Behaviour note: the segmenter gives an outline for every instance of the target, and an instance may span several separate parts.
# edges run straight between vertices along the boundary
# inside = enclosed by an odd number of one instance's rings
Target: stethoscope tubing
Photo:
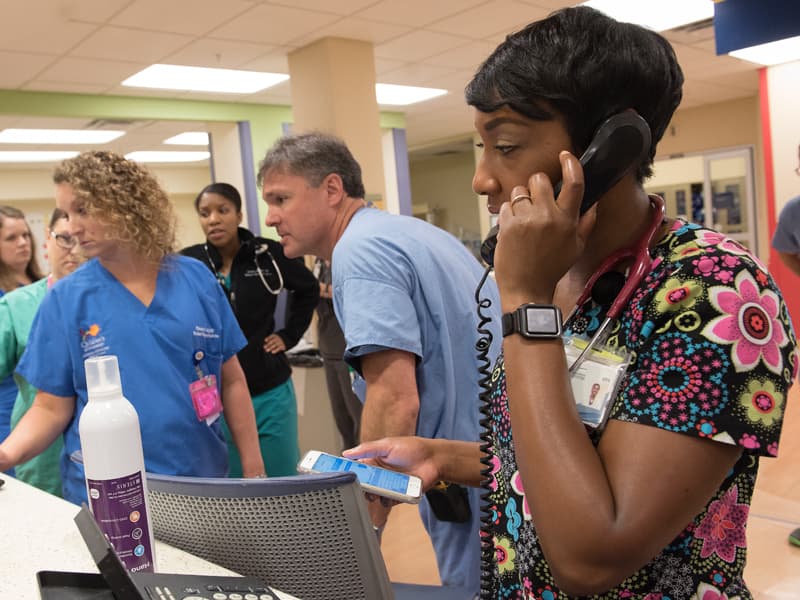
[[[253,262],[259,277],[265,289],[271,294],[277,296],[284,288],[284,280],[281,272],[273,256],[265,244],[261,244],[255,248]],[[279,284],[276,290],[272,288],[267,281],[258,263],[258,256],[266,252],[270,259],[275,272],[277,275]],[[216,275],[217,271],[212,259],[208,250],[208,243],[204,243],[204,248],[208,263]]]
[[[635,257],[635,261],[629,270],[625,283],[606,313],[606,317],[587,345],[569,367],[570,376],[578,369],[590,352],[603,337],[610,324],[620,316],[652,265],[652,258],[650,254],[650,247],[656,234],[665,218],[665,208],[663,198],[652,194],[649,201],[654,209],[649,227],[637,242],[630,247],[621,249],[606,258],[587,283],[572,312],[568,318],[589,298],[594,284],[600,276],[612,270],[614,266],[626,258]]]

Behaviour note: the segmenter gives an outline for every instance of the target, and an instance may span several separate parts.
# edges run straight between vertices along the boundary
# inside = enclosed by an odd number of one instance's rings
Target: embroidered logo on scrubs
[[[101,335],[101,328],[98,324],[94,323],[86,327],[79,328],[79,333],[81,337],[81,347],[84,359],[95,356],[102,356],[108,354],[109,348],[106,343],[105,337]]]
[[[98,324],[93,324],[85,330],[83,329],[79,329],[80,334],[83,342],[85,342],[88,337],[96,337],[100,332],[100,328]]]

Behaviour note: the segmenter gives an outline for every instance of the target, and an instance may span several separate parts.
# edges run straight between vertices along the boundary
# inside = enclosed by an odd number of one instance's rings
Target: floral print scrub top
[[[611,409],[610,417],[742,447],[743,455],[701,513],[659,555],[617,587],[594,598],[661,600],[742,600],[751,598],[742,578],[746,555],[746,524],[760,456],[776,456],[788,389],[798,370],[796,340],[783,298],[763,265],[741,245],[713,231],[679,220],[653,250],[653,268],[633,297],[608,342],[626,348],[636,355]],[[495,366],[490,425],[492,469],[489,504],[495,559],[488,598],[552,600],[569,597],[556,587],[541,550],[514,455],[502,356]],[[603,320],[602,309],[588,302],[567,324],[568,333],[590,337]]]

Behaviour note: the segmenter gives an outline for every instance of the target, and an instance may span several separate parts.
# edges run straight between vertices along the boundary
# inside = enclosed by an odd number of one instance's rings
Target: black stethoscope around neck
[[[254,250],[253,262],[258,275],[265,289],[272,295],[278,295],[284,288],[284,282],[282,274],[273,256],[269,250],[267,244],[257,244]],[[267,281],[263,273],[259,264],[259,256],[266,253],[278,278],[278,288],[272,288]],[[204,243],[204,248],[208,262],[220,283],[224,287],[225,277],[216,269],[208,248],[208,243]]]

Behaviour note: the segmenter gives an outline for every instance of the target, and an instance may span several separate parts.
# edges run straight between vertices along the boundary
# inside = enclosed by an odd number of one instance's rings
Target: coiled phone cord
[[[493,338],[492,331],[486,326],[493,320],[481,310],[491,308],[492,303],[489,298],[480,298],[480,292],[493,269],[488,266],[475,291],[476,309],[479,321],[477,327],[478,339],[475,346],[478,361],[479,385],[481,389],[479,396],[481,417],[479,422],[481,429],[480,437],[481,462],[483,466],[481,473],[480,515],[481,571],[481,600],[489,600],[494,566],[494,548],[493,537],[490,530],[491,518],[490,508],[491,462],[491,395],[492,367],[489,352]]]

